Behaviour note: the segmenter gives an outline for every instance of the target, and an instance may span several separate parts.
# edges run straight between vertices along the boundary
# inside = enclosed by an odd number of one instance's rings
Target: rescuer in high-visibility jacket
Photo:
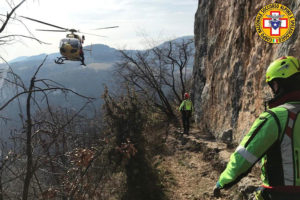
[[[236,183],[249,172],[256,162],[261,160],[262,170],[261,176],[263,184],[256,192],[256,199],[261,200],[300,200],[300,114],[300,77],[300,64],[299,60],[291,56],[287,56],[278,59],[271,63],[266,72],[266,81],[271,88],[274,94],[274,98],[269,103],[269,110],[262,113],[252,126],[249,132],[243,139],[235,151],[231,156],[226,168],[220,176],[214,189],[214,195],[219,197],[221,188],[228,188]]]
[[[181,112],[182,118],[182,122],[184,129],[184,134],[189,134],[190,120],[190,118],[192,114],[193,110],[193,106],[192,102],[188,93],[185,93],[184,95],[184,99],[181,104],[179,108],[179,109]]]

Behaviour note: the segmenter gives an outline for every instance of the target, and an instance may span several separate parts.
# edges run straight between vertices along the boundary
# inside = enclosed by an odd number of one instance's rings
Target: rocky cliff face
[[[229,138],[232,133],[234,142],[239,142],[242,137],[246,134],[255,119],[264,109],[264,99],[272,94],[265,82],[265,72],[270,62],[281,56],[288,55],[299,57],[300,47],[299,27],[300,25],[300,0],[271,1],[251,0],[199,0],[198,10],[195,16],[195,40],[196,52],[193,75],[193,79],[194,83],[193,88],[195,109],[196,113],[196,121],[199,127],[205,128],[204,130],[213,133],[215,136]],[[266,5],[274,2],[283,4],[292,10],[296,19],[296,28],[292,37],[285,42],[280,44],[269,44],[262,40],[256,32],[255,25],[255,18],[260,9]]]

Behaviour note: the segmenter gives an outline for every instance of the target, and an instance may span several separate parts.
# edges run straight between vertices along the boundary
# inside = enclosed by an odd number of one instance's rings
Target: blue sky
[[[107,38],[102,38],[91,36],[86,36],[86,45],[93,43],[100,43],[108,45],[115,48],[138,49],[143,49],[149,47],[144,41],[154,41],[154,43],[158,43],[181,36],[189,35],[193,35],[194,17],[198,4],[198,0],[105,0],[86,0],[82,1],[66,0],[26,0],[28,1],[17,10],[17,14],[39,19],[62,27],[79,29],[84,32],[90,32],[96,34],[108,36]],[[46,42],[51,43],[51,45],[41,45],[33,41],[23,39],[19,42],[12,45],[0,47],[0,55],[7,60],[11,60],[15,57],[57,52],[60,39],[64,38],[66,33],[54,33],[38,32],[34,30],[37,28],[48,29],[49,27],[28,21],[22,20],[38,38]],[[4,34],[16,33],[19,34],[28,34],[25,28],[20,23],[12,22]],[[92,30],[99,27],[112,26],[119,25],[121,28],[115,29],[98,31]],[[4,14],[9,11],[8,5],[1,4],[0,9],[0,13]]]

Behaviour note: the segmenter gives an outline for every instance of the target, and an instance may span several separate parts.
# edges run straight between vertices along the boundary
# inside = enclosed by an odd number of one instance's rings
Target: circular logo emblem
[[[295,29],[295,18],[293,14],[290,9],[285,6],[281,4],[275,3],[273,3],[266,6],[260,10],[256,17],[255,26],[256,26],[256,30],[260,37],[265,41],[269,43],[281,43],[287,40],[293,33]]]

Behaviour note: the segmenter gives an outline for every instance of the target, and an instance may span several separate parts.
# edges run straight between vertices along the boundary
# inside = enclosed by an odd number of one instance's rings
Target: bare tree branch
[[[174,101],[178,103],[182,101],[184,92],[186,92],[187,79],[186,78],[188,64],[193,54],[191,50],[192,41],[188,40],[183,40],[180,42],[171,41],[162,46],[143,51],[140,51],[133,53],[126,51],[120,51],[121,57],[121,61],[116,66],[116,73],[123,78],[123,80],[133,86],[137,91],[150,98],[153,106],[158,108],[165,113],[170,118],[174,118],[175,116],[172,105]],[[172,95],[175,99],[170,99],[168,95]]]
[[[35,37],[31,36],[22,35],[18,34],[11,34],[13,35],[9,35],[1,36],[0,38],[0,42],[4,43],[8,41],[2,39],[9,38],[20,37],[29,39],[34,40],[40,43],[41,44],[46,44],[50,45],[50,43],[47,43],[40,40]],[[13,40],[12,38],[11,40]]]
[[[0,33],[4,32],[3,31],[6,27],[8,22],[13,14],[26,0],[22,0],[19,4],[12,9],[10,13],[8,13],[6,19],[0,29]]]

